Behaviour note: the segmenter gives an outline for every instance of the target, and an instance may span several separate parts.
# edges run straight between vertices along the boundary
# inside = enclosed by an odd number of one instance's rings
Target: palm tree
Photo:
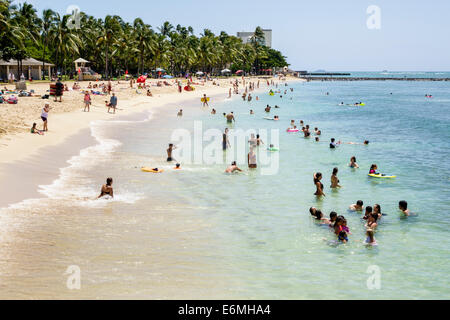
[[[55,12],[55,22],[49,32],[49,39],[53,44],[54,49],[55,47],[55,60],[57,67],[61,67],[65,68],[68,62],[66,59],[68,56],[73,58],[74,55],[79,54],[79,48],[81,45],[81,40],[77,33],[70,29],[67,24],[69,17],[70,16],[66,15],[61,18],[59,14]]]
[[[48,43],[49,37],[49,33],[55,22],[55,12],[50,9],[44,9],[42,15],[42,22],[41,26],[42,30],[41,36],[43,47],[42,61],[43,65],[42,66],[42,70],[45,70],[45,58],[46,48]],[[49,73],[49,77],[50,79],[50,75]]]
[[[101,26],[101,31],[100,36],[97,40],[97,45],[104,45],[105,65],[105,75],[107,79],[109,76],[109,59],[110,49],[113,45],[120,30],[120,26],[119,21],[120,17],[116,16],[107,15]]]
[[[151,52],[154,45],[154,33],[150,25],[145,24],[140,18],[136,18],[134,22],[133,27],[134,34],[136,39],[137,50],[139,53],[139,65],[138,72],[143,74],[144,70],[144,57],[147,51]]]

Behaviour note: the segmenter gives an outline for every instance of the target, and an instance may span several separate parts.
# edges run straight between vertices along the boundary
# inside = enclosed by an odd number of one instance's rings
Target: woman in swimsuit
[[[378,215],[377,213],[373,213],[369,216],[367,224],[365,225],[366,229],[370,229],[375,230],[377,227]]]
[[[373,209],[373,213],[378,215],[378,220],[381,219],[382,215],[381,210],[381,208],[379,204],[375,204]]]
[[[331,188],[341,188],[341,186],[339,185],[339,181],[340,182],[338,178],[337,179],[338,168],[334,168],[333,171],[331,178]]]
[[[376,164],[372,164],[370,168],[369,174],[373,174],[377,175],[380,174],[376,171],[378,168]]]
[[[113,193],[112,182],[113,184],[113,179],[111,178],[107,178],[106,184],[102,186],[100,196],[99,194],[99,199],[107,195],[108,195],[112,198],[114,197]]]
[[[314,181],[314,186],[315,184],[317,191],[316,189],[315,195],[318,196],[325,196],[324,192],[323,191],[323,184],[319,181],[322,179],[322,175],[319,171],[318,173],[314,173],[313,177]]]
[[[352,168],[359,168],[359,166],[356,161],[356,157],[355,156],[351,157],[351,158],[349,166]]]

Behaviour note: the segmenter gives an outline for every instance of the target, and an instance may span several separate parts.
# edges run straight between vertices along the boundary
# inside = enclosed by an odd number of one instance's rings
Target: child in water
[[[376,164],[372,164],[369,171],[369,174],[373,174],[378,175],[379,173],[377,171],[378,168]]]
[[[365,241],[366,246],[367,245],[376,246],[377,244],[376,239],[374,237],[374,231],[371,229],[367,229],[366,233],[367,237]]]
[[[348,237],[346,232],[345,231],[341,231],[338,236],[338,240],[343,243],[347,243],[348,241]]]

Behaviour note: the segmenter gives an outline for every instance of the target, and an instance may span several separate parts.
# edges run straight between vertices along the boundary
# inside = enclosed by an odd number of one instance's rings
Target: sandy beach
[[[80,82],[81,90],[71,90],[74,81],[65,82],[70,89],[64,93],[62,102],[54,102],[52,97],[48,100],[40,98],[47,92],[50,83],[28,83],[27,90],[35,90],[35,97],[20,97],[18,104],[12,105],[2,104],[0,134],[0,173],[3,183],[0,183],[0,189],[11,196],[1,198],[0,207],[14,203],[27,198],[39,196],[37,186],[43,183],[50,183],[59,173],[58,168],[62,167],[69,158],[77,154],[83,148],[93,141],[88,129],[91,123],[98,120],[112,120],[146,111],[151,111],[160,108],[167,108],[167,112],[175,113],[187,105],[192,105],[205,94],[211,97],[218,97],[225,99],[228,95],[228,90],[232,88],[231,79],[217,79],[207,82],[199,81],[195,91],[179,93],[175,80],[169,82],[172,86],[157,86],[158,80],[147,80],[147,87],[152,91],[153,97],[146,96],[146,89],[138,89],[135,83],[132,89],[127,81],[113,82],[113,92],[118,98],[118,108],[116,114],[108,113],[105,103],[111,97],[107,95],[91,95],[92,103],[89,113],[83,111],[84,106],[82,90],[87,90],[89,82]],[[45,103],[49,103],[52,108],[49,114],[49,130],[43,136],[29,133],[32,125],[36,121],[38,129],[42,128],[41,111]],[[261,88],[266,88],[265,79],[257,78],[245,78],[245,82],[261,82]],[[30,177],[27,179],[13,179],[18,176]],[[61,148],[51,148],[63,144],[67,147]],[[69,149],[66,141],[72,137]],[[21,188],[21,192],[7,192]],[[13,89],[11,85],[5,88]]]

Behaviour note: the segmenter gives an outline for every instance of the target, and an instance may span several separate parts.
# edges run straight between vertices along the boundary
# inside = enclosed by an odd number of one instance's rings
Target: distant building
[[[272,30],[270,29],[262,29],[263,33],[264,31],[265,39],[265,43],[262,43],[268,47],[272,47]],[[250,42],[254,34],[254,32],[238,32],[237,35],[238,38],[242,39],[243,42],[246,43]]]

